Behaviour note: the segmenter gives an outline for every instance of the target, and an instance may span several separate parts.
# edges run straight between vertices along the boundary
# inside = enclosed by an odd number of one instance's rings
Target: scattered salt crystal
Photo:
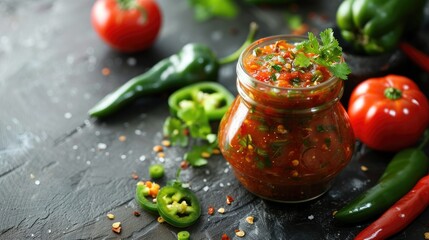
[[[228,167],[227,169],[226,167],[224,170],[224,173],[228,173],[229,171]]]
[[[315,216],[312,215],[308,216],[309,221],[310,220],[313,220],[315,218],[313,217]]]
[[[143,156],[140,156],[139,160],[141,161],[145,161],[146,160],[146,156],[145,155],[141,155]]]
[[[108,156],[111,154],[109,152],[105,152],[105,155]]]
[[[224,187],[224,184],[222,183],[219,184],[220,187]]]
[[[206,186],[202,189],[206,192],[210,189],[208,188],[210,187]]]
[[[98,143],[97,148],[101,150],[103,150],[107,148],[107,145],[104,143]]]
[[[72,150],[77,150],[78,148],[77,144],[76,146],[75,144],[72,148],[74,149]]]
[[[95,133],[96,136],[99,136],[100,134],[99,130],[98,132],[97,130]]]
[[[39,185],[40,183],[39,179],[38,181],[37,179],[35,182],[35,185]]]
[[[142,133],[142,131],[138,129],[137,129],[133,132],[137,135],[141,135]]]
[[[68,112],[64,114],[64,116],[66,119],[70,119],[72,116],[72,114]]]
[[[232,184],[229,182],[228,181],[227,186],[230,186]]]
[[[48,233],[51,233],[51,229],[48,229]]]
[[[209,170],[205,170],[205,174],[208,175],[210,174],[210,171]]]
[[[89,165],[92,163],[90,161],[86,161],[86,164]]]
[[[131,66],[135,66],[137,62],[137,60],[136,59],[131,57],[132,58],[128,58],[127,60],[127,64]]]
[[[120,159],[126,159],[127,156],[123,154],[124,155],[119,156],[122,158]]]
[[[203,182],[207,182],[207,178],[206,180],[204,177]]]
[[[36,177],[32,174],[30,174],[30,178],[33,179]]]

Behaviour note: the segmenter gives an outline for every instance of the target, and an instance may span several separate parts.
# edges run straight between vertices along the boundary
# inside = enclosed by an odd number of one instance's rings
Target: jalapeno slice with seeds
[[[158,211],[161,217],[168,223],[176,227],[182,228],[187,227],[191,225],[197,221],[201,214],[201,209],[199,201],[197,197],[193,192],[189,190],[176,185],[171,186],[166,186],[160,189],[157,198]]]
[[[214,82],[201,82],[180,89],[175,92],[169,97],[168,102],[172,115],[176,115],[179,110],[182,109],[190,108],[198,104],[202,105],[209,120],[220,120],[223,116],[228,108],[234,100],[234,97],[225,87],[218,83]]]
[[[135,199],[142,209],[143,209],[151,213],[156,214],[158,213],[157,203],[153,202],[153,201],[158,193],[159,185],[148,181],[145,183],[141,181],[140,180],[137,184],[136,189]]]

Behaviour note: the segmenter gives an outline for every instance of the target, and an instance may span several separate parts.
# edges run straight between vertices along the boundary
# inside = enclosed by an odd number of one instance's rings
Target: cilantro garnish
[[[308,35],[308,40],[298,43],[296,47],[300,51],[296,56],[294,60],[294,65],[300,67],[307,68],[312,62],[317,64],[325,67],[335,76],[341,79],[345,80],[351,71],[348,65],[344,62],[340,62],[342,54],[342,48],[340,47],[338,41],[335,39],[332,28],[329,28],[320,33],[320,42],[313,33],[309,32]]]
[[[188,108],[180,109],[177,113],[177,117],[168,117],[164,123],[163,130],[164,135],[170,139],[172,145],[175,146],[187,147],[192,145],[190,150],[184,154],[184,159],[192,166],[197,167],[202,166],[207,164],[207,161],[204,157],[204,155],[210,155],[217,146],[217,135],[213,133],[208,119],[203,106],[198,104],[196,104]]]

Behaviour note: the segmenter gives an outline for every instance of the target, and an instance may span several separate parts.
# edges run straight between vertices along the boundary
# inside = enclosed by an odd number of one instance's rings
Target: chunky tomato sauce
[[[293,88],[314,86],[326,81],[332,77],[331,73],[325,67],[314,64],[312,64],[304,70],[301,68],[293,66],[295,57],[299,51],[294,44],[289,43],[284,40],[279,40],[274,43],[253,49],[252,54],[248,55],[243,61],[244,68],[250,76],[260,81],[279,87],[284,87]]]
[[[338,100],[342,92],[342,80],[333,79],[324,67],[312,66],[304,71],[286,67],[294,50],[290,43],[278,42],[257,48],[260,53],[243,55],[242,64],[243,68],[238,69],[238,89],[240,94],[236,99],[222,120],[219,131],[219,146],[225,158],[231,165],[238,180],[251,192],[266,199],[285,202],[298,202],[313,199],[328,190],[334,177],[345,167],[352,157],[355,139],[346,112]],[[278,64],[279,59],[284,59],[286,63],[282,65],[282,70],[273,69],[272,64]],[[312,80],[318,71],[322,72],[316,83]],[[263,56],[270,56],[271,60],[265,61]],[[272,74],[276,74],[276,81],[271,78]],[[330,80],[332,84],[321,84]],[[293,80],[296,76],[299,80]]]

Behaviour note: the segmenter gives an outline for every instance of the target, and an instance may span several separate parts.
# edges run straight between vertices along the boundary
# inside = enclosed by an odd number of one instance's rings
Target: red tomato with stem
[[[157,3],[153,0],[97,0],[92,7],[91,20],[94,28],[100,37],[109,45],[113,48],[123,52],[137,52],[148,48],[154,43],[161,27],[162,21],[162,17],[160,9]]]
[[[355,135],[358,139],[369,147],[377,150],[386,151],[397,151],[407,147],[411,146],[417,142],[429,124],[429,105],[428,100],[415,83],[410,79],[403,76],[393,75],[386,75],[388,76],[377,78],[370,78],[360,83],[353,91],[350,98],[348,112]]]

